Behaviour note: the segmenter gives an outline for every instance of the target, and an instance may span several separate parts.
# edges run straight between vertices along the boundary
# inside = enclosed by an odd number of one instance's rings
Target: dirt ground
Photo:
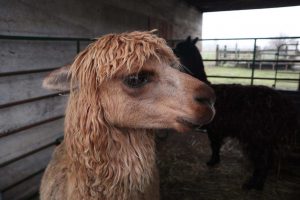
[[[278,166],[274,169],[268,177],[263,191],[254,191],[256,190],[246,191],[241,189],[241,185],[251,174],[251,166],[240,150],[238,142],[233,140],[227,140],[221,151],[221,163],[212,168],[207,168],[206,163],[209,159],[211,153],[207,136],[205,133],[198,132],[194,132],[186,134],[182,134],[169,132],[168,136],[163,139],[164,134],[159,134],[160,137],[157,137],[157,144],[158,164],[160,172],[161,198],[163,200],[241,200],[295,200],[300,198],[300,174],[299,157],[286,160],[280,165],[280,172],[278,176]]]

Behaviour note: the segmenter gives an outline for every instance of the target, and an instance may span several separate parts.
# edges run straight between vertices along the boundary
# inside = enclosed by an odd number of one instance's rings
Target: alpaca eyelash
[[[147,84],[147,83],[151,82],[151,77],[155,74],[152,72],[147,71],[143,71],[138,73],[129,75],[124,78],[123,79],[123,83],[129,87],[132,88],[140,88]]]

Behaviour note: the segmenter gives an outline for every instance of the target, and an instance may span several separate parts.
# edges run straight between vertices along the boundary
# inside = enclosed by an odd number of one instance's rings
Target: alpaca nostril
[[[195,100],[201,104],[204,104],[209,106],[213,106],[214,102],[212,99],[204,97],[195,97]]]
[[[198,103],[212,107],[214,106],[216,100],[216,96],[214,90],[209,86],[205,84],[201,84],[200,87],[199,89],[198,87],[198,94],[194,96],[195,101],[199,102]]]

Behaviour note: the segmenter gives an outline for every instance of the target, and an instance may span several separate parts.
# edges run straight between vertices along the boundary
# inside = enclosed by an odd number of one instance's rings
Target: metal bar
[[[289,37],[264,37],[248,38],[203,38],[199,38],[199,41],[212,41],[229,40],[251,40],[255,39],[259,40],[274,39],[284,39],[282,38],[289,39],[295,39],[300,38],[300,36],[293,36]],[[175,43],[180,42],[185,40],[179,39],[175,39],[173,40],[168,40],[171,41]]]
[[[237,62],[235,61],[244,62],[251,62],[254,60],[252,59],[253,60],[246,59],[242,60],[244,59],[216,59],[218,60],[214,59],[203,59],[203,61],[210,62],[220,61]],[[284,63],[288,62],[295,63],[300,62],[300,60],[278,60],[279,63]],[[269,60],[269,59],[267,60],[255,60],[255,62],[266,62],[273,63],[277,60],[272,59],[274,60]]]
[[[255,39],[254,38],[254,42],[253,57],[252,61],[251,74],[251,85],[253,85],[254,79],[253,80],[254,77],[255,66],[256,52],[256,48],[257,50],[256,45],[257,40]]]
[[[280,71],[281,74],[296,74],[297,71]],[[300,74],[300,71],[299,72]]]
[[[228,78],[233,79],[251,79],[251,76],[247,77],[241,76],[222,76],[214,75],[210,75],[206,77],[211,78],[226,78],[230,79]],[[297,81],[300,79],[284,78],[277,78],[277,80],[284,81]],[[258,77],[254,77],[254,79],[265,80],[274,80],[274,78]]]
[[[201,41],[222,40],[249,40],[258,39],[256,40],[260,39],[258,40],[274,39],[283,39],[281,38],[290,39],[295,39],[300,38],[300,36],[292,36],[290,37],[263,37],[247,38],[208,38],[198,39]]]

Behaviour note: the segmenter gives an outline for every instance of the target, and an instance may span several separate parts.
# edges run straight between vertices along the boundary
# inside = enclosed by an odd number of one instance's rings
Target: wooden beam
[[[18,200],[27,199],[31,197],[36,194],[39,190],[39,188],[41,180],[43,173],[40,173],[20,183],[14,187],[2,192],[4,193],[2,195],[3,200],[13,200],[11,199]]]
[[[4,40],[0,40],[0,55],[2,59],[0,59],[0,73],[13,72],[31,70],[44,69],[56,67],[69,63],[72,61],[77,53],[76,50],[76,41],[38,41]]]
[[[0,185],[0,191],[10,190],[9,189],[9,188],[14,187],[13,185],[17,183],[21,182],[29,177],[33,174],[45,169],[51,157],[53,151],[56,146],[55,145],[43,150],[24,158],[10,164],[1,168],[0,173],[1,180]]]
[[[65,107],[68,96],[57,96],[55,97],[49,98],[22,104],[5,108],[0,109],[0,136],[4,136],[17,129],[51,118],[63,115],[65,111]]]
[[[50,72],[41,72],[43,73],[38,73],[19,75],[12,76],[0,77],[0,94],[1,92],[0,101],[0,105],[6,104],[10,103],[24,100],[32,98],[34,98],[57,93],[57,91],[52,91],[42,88],[42,82],[45,77]]]
[[[60,117],[60,119],[49,122],[45,124],[42,124],[38,126],[7,136],[0,139],[0,165],[4,163],[17,158],[21,156],[31,152],[44,146],[50,143],[55,141],[59,137],[63,136],[63,127],[64,119]]]

